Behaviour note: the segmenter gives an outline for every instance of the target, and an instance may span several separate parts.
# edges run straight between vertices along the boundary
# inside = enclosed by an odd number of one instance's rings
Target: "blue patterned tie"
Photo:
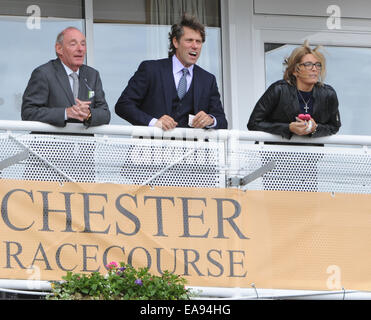
[[[188,73],[188,69],[187,68],[183,68],[185,69],[182,69],[183,74],[179,82],[178,88],[177,93],[178,91],[178,96],[180,100],[183,98],[186,93],[187,89],[187,81],[186,77]]]

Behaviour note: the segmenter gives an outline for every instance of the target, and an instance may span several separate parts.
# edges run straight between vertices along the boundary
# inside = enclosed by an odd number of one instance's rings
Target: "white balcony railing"
[[[232,130],[217,130],[177,129],[166,132],[156,128],[129,126],[107,125],[87,129],[79,124],[68,124],[64,129],[37,122],[25,121],[0,121],[0,169],[2,178],[16,179],[105,183],[147,185],[203,187],[223,188],[228,187],[238,187],[251,190],[289,190],[293,191],[371,193],[371,155],[368,147],[371,143],[371,136],[353,136],[337,135],[320,138],[295,137],[290,140],[262,132],[255,132]],[[264,144],[264,142],[284,143],[286,145]],[[239,183],[246,176],[245,183]],[[272,166],[264,170],[268,163]],[[325,145],[319,147],[312,144]]]
[[[338,135],[312,139],[296,137],[289,141],[267,133],[232,130],[214,130],[178,129],[166,132],[156,128],[110,125],[106,125],[87,129],[80,124],[68,124],[64,129],[37,122],[19,121],[0,121],[0,178],[9,179],[106,183],[217,188],[239,188],[249,190],[281,190],[315,192],[371,193],[371,157],[369,147],[371,143],[371,136],[354,136]],[[264,298],[341,299],[345,297],[351,299],[370,298],[369,292],[349,291],[345,290],[330,292],[277,290],[249,288],[202,288],[205,297],[257,299]],[[20,290],[28,288],[30,281],[5,279],[0,281],[0,288]],[[49,288],[48,282],[41,282],[45,291]],[[278,142],[283,144],[264,144],[263,142]]]

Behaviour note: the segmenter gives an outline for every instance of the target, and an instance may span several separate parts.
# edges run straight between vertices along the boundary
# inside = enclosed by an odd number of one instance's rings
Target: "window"
[[[0,103],[1,119],[12,120],[21,120],[21,110],[22,96],[32,72],[36,67],[56,57],[54,49],[55,40],[58,33],[67,26],[74,26],[82,30],[83,26],[81,1],[74,0],[62,1],[6,1],[0,0],[0,29],[2,33],[2,44],[0,47],[0,75]],[[27,10],[30,6],[36,6],[36,12],[34,7],[27,14]],[[33,18],[40,17],[39,20]],[[59,18],[63,16],[68,18]]]
[[[35,6],[37,7],[36,11],[37,10],[41,17],[55,17],[70,18],[79,19],[83,18],[83,4],[82,0],[66,0],[62,1],[54,0],[0,0],[0,15],[21,16],[29,16],[34,10]]]
[[[184,10],[194,14],[207,26],[206,40],[198,64],[216,76],[219,88],[222,95],[221,35],[220,28],[220,2],[216,0],[108,0],[102,1],[94,0],[93,5],[93,13],[94,25],[89,30],[88,56],[93,49],[92,65],[100,72],[107,101],[112,113],[111,124],[127,124],[124,120],[115,115],[114,106],[130,78],[134,73],[142,60],[167,57],[168,45],[168,34],[171,24],[178,20]],[[69,26],[76,27],[85,32],[84,0],[0,0],[0,26],[3,36],[0,51],[1,58],[0,65],[0,103],[1,119],[12,120],[21,120],[21,112],[22,96],[32,72],[37,67],[56,57],[54,47],[56,36],[60,31]]]
[[[200,21],[207,25],[206,32],[206,41],[203,46],[201,56],[197,64],[216,76],[219,89],[222,94],[221,36],[219,24],[219,1],[197,0],[178,1],[172,0],[157,0],[125,1],[108,0],[104,1],[94,1],[94,67],[99,70],[102,80],[107,102],[111,110],[111,124],[129,124],[114,113],[114,107],[119,97],[126,86],[128,81],[137,69],[141,61],[145,60],[165,58],[168,56],[168,48],[169,44],[168,35],[171,25],[177,22],[183,11],[188,9],[199,18]],[[197,12],[202,12],[202,20],[198,17]],[[155,24],[153,19],[157,19]],[[168,24],[163,24],[164,20]]]
[[[183,12],[187,12],[197,16],[200,22],[210,27],[220,27],[220,4],[218,0],[139,0],[135,1],[129,0],[106,0],[104,1],[94,0],[94,22],[129,23],[171,25],[178,21]]]

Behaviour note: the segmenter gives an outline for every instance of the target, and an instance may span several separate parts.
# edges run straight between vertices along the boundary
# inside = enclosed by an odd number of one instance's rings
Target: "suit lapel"
[[[78,95],[79,99],[86,101],[89,99],[89,95],[88,92],[89,90],[87,86],[87,74],[84,65],[82,65],[79,70],[79,91]]]
[[[170,58],[165,60],[164,61],[164,67],[160,68],[161,70],[161,75],[163,87],[164,97],[166,112],[165,114],[170,114],[172,111],[172,90],[174,89],[175,85],[172,67],[172,59]]]
[[[69,81],[68,76],[62,64],[59,59],[55,59],[54,66],[56,70],[56,77],[60,83],[60,84],[68,99],[71,104],[72,105],[76,104],[75,103],[73,96],[73,95]]]
[[[196,114],[200,111],[199,108],[199,102],[201,94],[201,86],[200,87],[199,82],[200,84],[203,82],[199,80],[200,75],[199,73],[198,66],[196,65],[194,65],[193,72],[193,78],[192,78],[194,94],[193,95],[193,99],[194,113]]]

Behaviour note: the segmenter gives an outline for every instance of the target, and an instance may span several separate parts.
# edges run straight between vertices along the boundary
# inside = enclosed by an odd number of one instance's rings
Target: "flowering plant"
[[[147,268],[140,268],[137,270],[132,266],[122,263],[110,262],[106,267],[108,272],[105,276],[97,272],[89,274],[83,274],[67,272],[67,275],[62,277],[63,281],[52,283],[52,294],[46,298],[56,300],[63,299],[67,300],[84,299],[111,300],[125,299],[123,300],[184,300],[190,298],[190,292],[185,286],[186,280],[180,276],[172,274],[166,271],[160,276],[151,275]]]

